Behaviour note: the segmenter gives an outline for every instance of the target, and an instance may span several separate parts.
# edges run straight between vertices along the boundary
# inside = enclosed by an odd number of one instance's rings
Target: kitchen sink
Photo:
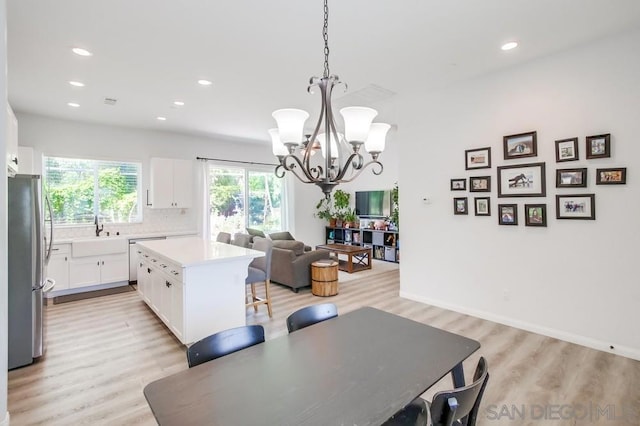
[[[98,256],[102,255],[124,253],[128,251],[128,239],[122,236],[114,236],[112,237],[97,237],[81,239],[76,239],[72,241],[72,256],[75,257]]]

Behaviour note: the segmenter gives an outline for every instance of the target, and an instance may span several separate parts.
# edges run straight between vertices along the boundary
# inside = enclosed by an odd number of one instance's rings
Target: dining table
[[[148,384],[144,389],[144,394],[157,422],[162,426],[183,425],[380,425],[450,372],[456,387],[464,385],[463,361],[481,347],[477,341],[371,307],[363,307],[339,316],[171,375]]]

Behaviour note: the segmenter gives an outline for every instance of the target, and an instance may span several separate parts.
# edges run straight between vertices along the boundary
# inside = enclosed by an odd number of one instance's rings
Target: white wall
[[[640,32],[636,31],[489,75],[435,93],[419,90],[401,100],[400,138],[416,142],[400,155],[401,213],[402,232],[401,295],[604,350],[614,345],[613,352],[640,359],[640,333],[636,330],[640,320],[640,288],[637,269],[640,235],[640,199],[638,190],[640,186]],[[469,193],[470,216],[453,216],[452,198],[461,194],[449,191],[449,178],[486,175],[490,169],[465,172],[464,150],[488,146],[492,149],[491,217],[474,217],[473,212],[473,193]],[[541,161],[546,163],[547,196],[542,198],[497,198],[496,166]],[[555,220],[555,194],[575,193],[596,193],[596,221]],[[534,130],[538,132],[538,157],[503,161],[502,136]],[[588,167],[588,188],[572,189],[555,189],[555,168]],[[585,160],[585,136],[611,132],[612,155],[609,159]],[[595,186],[596,167],[627,167],[627,186]],[[580,161],[555,163],[554,140],[578,136]],[[547,203],[548,228],[524,227],[524,203]],[[520,226],[498,226],[497,203],[518,203]],[[432,199],[431,205],[421,202],[424,195]]]
[[[5,426],[9,424],[9,414],[7,410],[7,378],[8,358],[7,345],[8,347],[7,310],[8,289],[7,282],[7,192],[6,137],[6,128],[7,124],[6,115],[2,113],[0,118],[0,151],[2,160],[0,168],[0,426]],[[0,0],[0,103],[3,111],[7,102],[6,47],[6,0]]]

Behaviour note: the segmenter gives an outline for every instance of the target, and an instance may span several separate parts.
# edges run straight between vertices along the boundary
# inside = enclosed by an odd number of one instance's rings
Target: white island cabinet
[[[181,238],[176,239],[136,242],[139,252],[138,271],[138,292],[143,300],[167,326],[183,344],[189,344],[223,330],[246,325],[245,292],[245,282],[249,264],[254,258],[264,256],[263,252],[197,238]]]

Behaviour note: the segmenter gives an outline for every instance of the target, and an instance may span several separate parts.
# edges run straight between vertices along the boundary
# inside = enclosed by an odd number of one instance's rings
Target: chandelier
[[[331,75],[329,71],[328,22],[328,0],[325,0],[323,32],[324,46],[324,70],[322,78],[314,77],[310,79],[307,91],[313,94],[316,87],[321,91],[321,111],[313,133],[303,140],[304,123],[310,115],[305,111],[297,109],[279,109],[271,114],[277,123],[278,128],[268,130],[271,136],[273,153],[280,161],[274,173],[280,178],[284,177],[287,171],[291,172],[301,181],[318,185],[328,199],[333,188],[339,184],[352,181],[365,169],[372,165],[372,172],[376,175],[382,174],[383,166],[378,157],[385,147],[385,141],[390,125],[385,123],[372,123],[378,111],[367,107],[345,107],[340,110],[344,123],[344,134],[337,131],[331,103],[331,96],[334,87],[342,83],[337,75]],[[362,144],[372,158],[366,163],[361,152]],[[319,144],[322,156],[312,159],[312,155],[316,152]]]

